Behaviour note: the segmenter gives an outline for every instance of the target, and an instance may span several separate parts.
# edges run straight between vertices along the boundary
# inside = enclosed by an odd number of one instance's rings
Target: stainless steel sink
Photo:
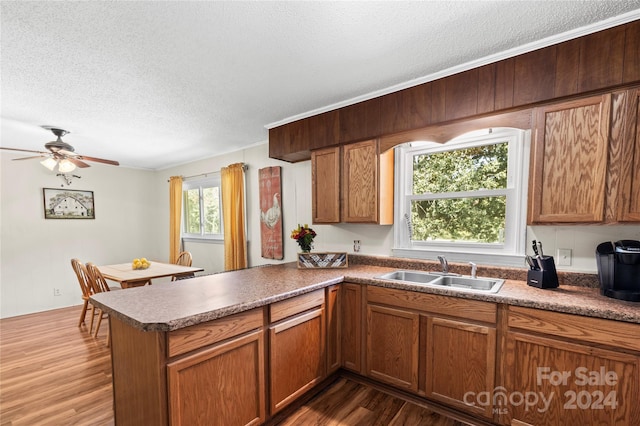
[[[386,280],[404,282],[438,288],[448,287],[455,290],[488,293],[497,293],[504,283],[504,279],[484,278],[474,278],[469,276],[449,275],[444,275],[441,273],[432,273],[419,271],[405,270],[398,270],[376,277],[376,278]]]
[[[404,270],[400,270],[385,274],[376,278],[399,281],[406,281],[414,283],[429,283],[440,278],[439,276],[430,274],[425,272]]]

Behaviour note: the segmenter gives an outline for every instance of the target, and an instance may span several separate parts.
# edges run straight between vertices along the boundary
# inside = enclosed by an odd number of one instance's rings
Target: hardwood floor
[[[0,426],[37,425],[113,425],[110,352],[106,344],[107,327],[104,321],[97,338],[90,337],[86,326],[77,328],[80,306],[0,320]],[[464,424],[351,379],[340,378],[300,407],[289,413],[286,419],[278,419],[270,424],[292,425],[412,425],[456,426]]]
[[[423,407],[403,400],[366,385],[342,377],[321,392],[277,424],[283,426],[315,425],[320,426],[356,425],[379,426],[399,426],[403,425],[412,426],[428,425],[433,426],[462,426],[467,424],[449,418]]]
[[[82,309],[78,306],[0,320],[0,425],[113,425],[110,351],[106,344],[107,327],[104,320],[96,339],[88,334],[89,313],[87,317],[87,326],[76,327]]]

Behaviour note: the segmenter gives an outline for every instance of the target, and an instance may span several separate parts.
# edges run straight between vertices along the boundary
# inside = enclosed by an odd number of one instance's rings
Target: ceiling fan
[[[67,173],[73,171],[77,167],[82,168],[91,167],[84,161],[89,161],[118,166],[118,161],[104,159],[76,154],[74,147],[61,140],[61,138],[70,132],[62,129],[48,126],[41,126],[44,128],[51,131],[58,139],[47,143],[43,146],[49,151],[39,151],[15,148],[10,148],[0,147],[0,149],[24,152],[35,153],[39,155],[13,159],[16,160],[23,160],[46,157],[40,164],[53,171],[57,165],[59,173]]]

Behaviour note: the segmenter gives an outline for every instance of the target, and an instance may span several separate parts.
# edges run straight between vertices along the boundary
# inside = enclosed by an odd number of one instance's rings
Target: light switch
[[[557,252],[557,264],[560,266],[570,266],[572,262],[572,250],[570,249],[558,249]]]

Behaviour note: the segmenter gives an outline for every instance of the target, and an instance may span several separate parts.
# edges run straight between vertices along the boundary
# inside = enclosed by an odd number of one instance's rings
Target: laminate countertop
[[[377,279],[382,274],[401,268],[408,268],[437,271],[437,263],[425,261],[407,262],[373,261],[369,259],[365,262],[350,262],[349,268],[333,269],[298,269],[296,263],[287,263],[208,275],[166,283],[98,294],[91,297],[95,305],[133,327],[145,331],[171,331],[219,318],[272,303],[342,282],[349,282],[493,302],[634,323],[640,323],[640,303],[620,301],[600,295],[599,289],[593,286],[563,285],[566,278],[561,279],[561,286],[555,289],[540,289],[528,286],[525,281],[526,271],[503,268],[478,268],[478,275],[506,279],[500,291],[494,294],[468,292],[443,288],[435,288]],[[457,272],[454,264],[453,272]]]

